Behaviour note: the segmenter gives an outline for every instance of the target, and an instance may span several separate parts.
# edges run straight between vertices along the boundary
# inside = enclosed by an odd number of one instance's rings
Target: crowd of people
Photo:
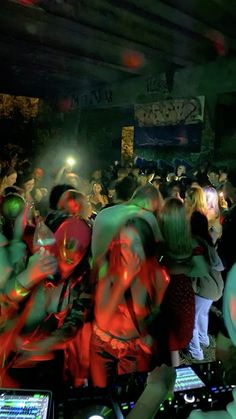
[[[49,388],[61,395],[65,386],[82,386],[87,382],[96,387],[105,388],[121,375],[136,372],[147,372],[164,364],[175,367],[181,365],[181,353],[187,353],[190,362],[204,362],[205,348],[210,345],[208,332],[209,314],[212,304],[217,304],[220,310],[225,281],[236,261],[234,246],[236,234],[236,173],[229,168],[207,166],[196,168],[181,163],[171,171],[167,168],[111,165],[105,170],[94,170],[90,177],[81,175],[68,163],[51,176],[51,172],[31,165],[28,159],[20,160],[16,153],[1,161],[0,184],[0,265],[1,269],[0,316],[1,333],[0,357],[1,361],[0,378],[2,387]],[[219,329],[217,356],[224,359],[229,380],[234,380],[235,371],[229,361],[235,346],[223,324]],[[174,376],[167,368],[170,384]],[[228,342],[227,348],[221,341]]]

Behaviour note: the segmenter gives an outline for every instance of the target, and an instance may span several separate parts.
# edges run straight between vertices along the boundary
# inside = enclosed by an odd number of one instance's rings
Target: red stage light
[[[216,51],[219,56],[223,56],[226,55],[227,49],[227,48],[224,37],[220,32],[214,30],[210,30],[207,34],[207,37],[211,40]]]
[[[70,112],[73,108],[73,102],[72,98],[65,98],[61,100],[58,103],[58,107],[60,112]]]
[[[38,2],[38,0],[17,0],[18,3],[24,6],[33,6],[37,4]]]
[[[136,70],[140,68],[144,65],[144,56],[140,52],[134,51],[127,51],[123,53],[122,58],[122,64],[128,68],[135,70]]]

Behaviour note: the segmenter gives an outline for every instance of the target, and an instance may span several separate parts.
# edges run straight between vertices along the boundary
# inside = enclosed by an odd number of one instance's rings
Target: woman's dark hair
[[[33,172],[29,171],[31,172],[25,172],[21,174],[17,177],[17,184],[19,187],[23,187],[25,183],[34,179],[34,175]]]
[[[119,181],[115,184],[116,198],[123,201],[128,201],[133,195],[136,189],[138,188],[139,184],[135,177],[127,176],[120,181]]]
[[[49,197],[49,206],[51,210],[56,210],[59,201],[64,192],[65,192],[68,190],[72,189],[71,185],[67,184],[61,184],[54,186],[51,191]]]
[[[211,246],[213,246],[212,238],[211,237],[209,233],[208,226],[208,220],[206,216],[198,211],[194,211],[192,214],[190,222],[191,226],[191,231],[193,236],[197,236],[203,239]]]
[[[2,169],[1,170],[0,175],[0,179],[2,179],[11,175],[15,173],[17,173],[16,169],[12,167],[6,167]]]

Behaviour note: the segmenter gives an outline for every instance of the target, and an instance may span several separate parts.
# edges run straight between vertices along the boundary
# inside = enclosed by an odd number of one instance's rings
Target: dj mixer
[[[204,411],[219,410],[223,410],[233,399],[232,391],[236,385],[232,385],[224,384],[222,366],[220,362],[196,364],[189,366],[184,366],[177,368],[177,377],[175,385],[173,397],[170,397],[161,405],[156,417],[162,419],[186,419],[192,410],[196,409],[200,409]],[[77,390],[72,390],[66,399],[63,407],[65,412],[60,417],[64,419],[88,419],[96,406],[96,414],[98,418],[115,419],[122,419],[126,417],[135,404],[142,392],[145,386],[147,374],[142,374],[136,373],[134,374],[120,376],[111,388],[102,390],[95,390],[88,387]],[[90,412],[89,417],[87,413],[82,412]],[[103,417],[102,411],[105,415]]]
[[[156,416],[157,418],[180,419],[188,418],[191,411],[195,409],[200,409],[204,411],[217,410],[225,409],[226,405],[233,400],[232,391],[235,385],[227,385],[223,383],[223,373],[221,364],[217,362],[207,363],[199,364],[177,368],[177,377],[175,385],[173,397],[169,397],[161,406]],[[129,411],[133,408],[135,403],[145,384],[146,376],[137,374],[131,383],[131,377],[129,377],[130,383],[126,379],[126,385],[122,384],[118,388],[118,402],[123,416],[126,417]],[[125,380],[123,376],[122,380]]]

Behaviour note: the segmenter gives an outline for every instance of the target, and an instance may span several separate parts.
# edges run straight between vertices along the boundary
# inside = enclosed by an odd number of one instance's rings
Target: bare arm
[[[161,404],[166,398],[168,395],[168,393],[172,393],[176,377],[176,373],[174,368],[163,365],[160,368],[158,367],[153,370],[149,375],[147,380],[147,384],[143,392],[130,413],[128,414],[127,419],[150,419],[154,418]]]
[[[112,252],[117,252],[118,259],[115,264],[113,260],[113,262],[116,266],[115,271],[111,273],[107,262],[104,262],[104,265],[100,267],[99,274],[98,283],[96,291],[95,304],[95,317],[102,328],[106,329],[108,326],[118,306],[121,302],[125,292],[130,286],[133,280],[141,268],[141,256],[143,259],[143,253],[138,250],[137,245],[137,232],[132,228],[126,228],[120,236],[120,242],[114,243]],[[120,246],[116,250],[115,246]]]

